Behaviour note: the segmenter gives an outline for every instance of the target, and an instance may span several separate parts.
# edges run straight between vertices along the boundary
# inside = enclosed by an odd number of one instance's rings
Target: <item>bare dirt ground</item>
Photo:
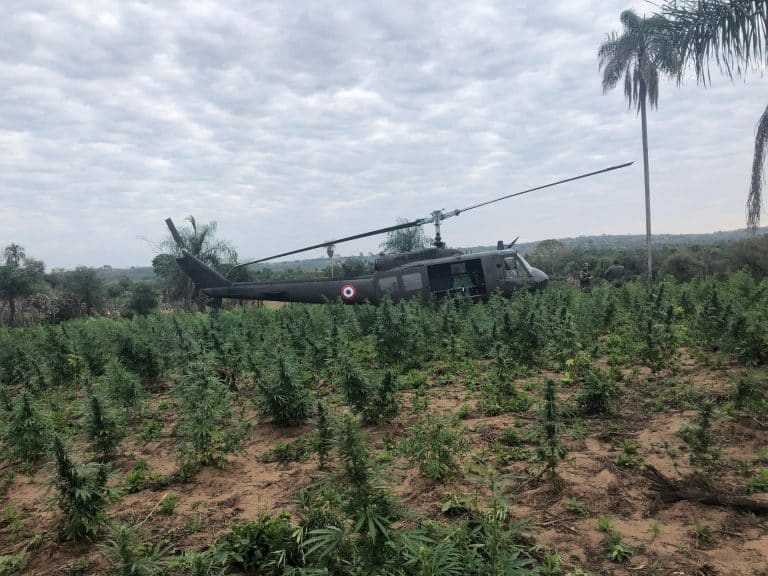
[[[644,370],[627,371],[617,412],[611,417],[566,421],[562,437],[569,451],[559,466],[560,481],[555,492],[543,475],[531,443],[510,446],[499,441],[505,430],[515,429],[522,433],[538,425],[535,408],[524,413],[485,417],[477,409],[478,391],[468,390],[462,375],[428,389],[429,412],[454,415],[466,404],[468,411],[459,423],[472,447],[462,462],[462,474],[442,484],[422,477],[409,463],[395,456],[386,476],[405,509],[449,522],[440,512],[447,495],[464,497],[482,507],[489,491],[477,478],[490,467],[505,477],[505,492],[513,518],[528,521],[528,530],[537,544],[558,553],[566,570],[578,568],[600,574],[631,575],[728,576],[768,574],[768,516],[689,501],[662,503],[641,470],[648,463],[676,481],[694,472],[679,429],[696,417],[696,399],[709,395],[722,398],[739,368],[732,366],[712,368],[683,354],[675,371],[653,376]],[[110,507],[110,517],[142,525],[149,540],[168,539],[175,551],[202,549],[227,532],[231,524],[291,509],[298,490],[324,478],[313,455],[307,461],[287,463],[265,462],[263,455],[277,444],[313,434],[313,424],[287,429],[278,428],[248,412],[254,428],[242,453],[231,457],[224,468],[207,467],[186,483],[174,482],[160,489],[128,494]],[[0,499],[0,554],[14,554],[29,546],[29,565],[24,574],[102,574],[110,568],[96,545],[57,542],[53,528],[57,513],[45,488],[52,469],[42,466],[7,480]],[[747,476],[767,466],[768,431],[754,421],[716,411],[711,431],[720,452],[708,480],[721,490],[744,494]],[[144,443],[135,434],[123,442],[112,482],[120,485],[138,459],[145,459],[157,474],[170,474],[177,466],[171,429],[172,407],[163,438]],[[384,426],[367,428],[370,442],[379,453],[408,433],[408,427],[425,412],[414,410],[413,392],[403,392],[400,417]],[[632,551],[625,563],[610,560],[598,522],[621,535],[622,544]],[[178,496],[178,506],[167,516],[160,511],[160,502],[171,494]],[[534,374],[519,383],[536,395],[542,376]],[[636,449],[629,462],[619,463],[619,456],[635,443]],[[564,401],[576,391],[563,385],[559,395]],[[768,501],[768,494],[755,494],[754,498]]]

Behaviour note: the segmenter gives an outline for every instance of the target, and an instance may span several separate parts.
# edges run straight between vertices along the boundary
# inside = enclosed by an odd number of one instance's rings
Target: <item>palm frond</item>
[[[692,65],[698,81],[706,84],[710,82],[710,67],[712,63],[730,77],[743,76],[753,63],[768,63],[768,3],[764,0],[670,0],[662,6],[661,14],[670,21],[669,33],[683,59]]]
[[[768,107],[766,107],[757,126],[752,171],[751,184],[746,207],[747,211],[747,226],[754,233],[759,225],[762,208],[762,189],[765,157],[768,152]]]

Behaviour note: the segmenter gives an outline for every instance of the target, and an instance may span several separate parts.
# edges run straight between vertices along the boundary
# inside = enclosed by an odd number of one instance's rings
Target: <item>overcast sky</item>
[[[231,241],[243,259],[258,257],[427,215],[434,208],[454,209],[558,179],[632,160],[635,166],[470,212],[444,223],[443,236],[453,246],[492,244],[498,239],[529,241],[569,236],[644,232],[642,153],[639,118],[626,107],[621,88],[603,96],[595,51],[609,30],[620,28],[619,13],[626,7],[651,12],[651,4],[616,0],[356,2],[257,2],[111,2],[0,0],[4,15],[0,22],[0,247],[16,241],[49,267],[149,265],[165,233],[164,218],[218,221],[219,235]],[[649,114],[653,231],[667,234],[743,228],[755,125],[768,100],[768,82],[756,74],[733,83],[718,77],[707,91],[690,79],[681,89],[668,80],[661,85],[659,109]],[[338,254],[376,251],[381,238],[340,245]]]

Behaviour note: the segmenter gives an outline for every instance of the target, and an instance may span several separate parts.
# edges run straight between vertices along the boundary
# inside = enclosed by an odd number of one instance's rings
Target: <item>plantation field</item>
[[[565,288],[475,304],[460,301],[384,303],[380,307],[331,305],[232,309],[215,315],[167,314],[123,320],[91,319],[37,328],[0,331],[0,402],[2,406],[2,461],[0,473],[0,574],[456,574],[571,575],[597,574],[760,575],[768,572],[768,285],[739,272],[726,282],[662,283],[649,288],[633,283],[619,289],[602,284],[586,294]]]

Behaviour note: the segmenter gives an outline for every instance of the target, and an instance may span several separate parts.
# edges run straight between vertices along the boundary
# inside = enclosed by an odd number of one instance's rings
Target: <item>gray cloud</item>
[[[392,223],[396,217],[420,217],[437,208],[454,208],[629,159],[638,161],[631,169],[519,199],[449,221],[444,232],[454,245],[472,245],[520,235],[524,241],[569,235],[643,232],[640,125],[619,91],[603,96],[595,52],[627,3],[573,0],[558,2],[375,3],[357,2],[14,2],[0,28],[0,244],[18,242],[51,266],[149,264],[154,248],[138,238],[162,239],[164,217],[217,220],[221,235],[233,241],[242,256],[255,257]],[[708,231],[742,226],[754,126],[765,104],[765,80],[750,78],[746,83],[718,80],[710,90],[663,83],[659,110],[649,116],[654,226],[658,232]],[[343,254],[377,249],[378,238],[339,248]],[[631,2],[641,12],[648,3]]]

